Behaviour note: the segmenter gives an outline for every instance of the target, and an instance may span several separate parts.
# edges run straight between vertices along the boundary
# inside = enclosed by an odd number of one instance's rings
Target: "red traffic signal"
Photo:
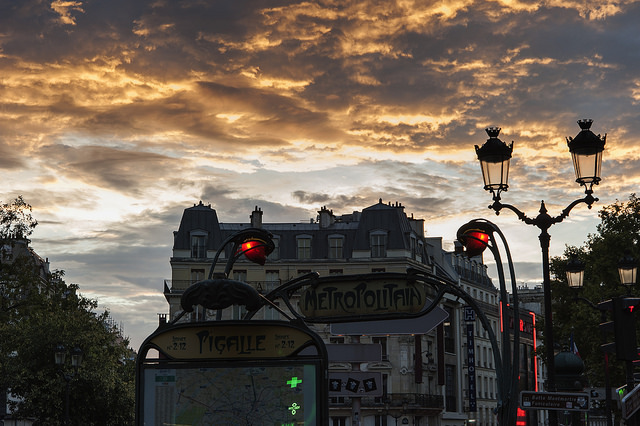
[[[488,246],[489,234],[482,230],[478,229],[468,229],[457,239],[462,243],[466,250],[467,256],[472,257],[477,256],[483,253]]]

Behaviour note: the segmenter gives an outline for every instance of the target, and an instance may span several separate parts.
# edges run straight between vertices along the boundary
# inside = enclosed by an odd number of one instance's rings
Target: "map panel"
[[[288,365],[256,365],[236,367],[180,368],[163,369],[157,368],[146,368],[144,376],[144,411],[143,424],[156,426],[175,425],[240,425],[247,426],[252,425],[279,426],[316,425],[316,366],[297,363]]]

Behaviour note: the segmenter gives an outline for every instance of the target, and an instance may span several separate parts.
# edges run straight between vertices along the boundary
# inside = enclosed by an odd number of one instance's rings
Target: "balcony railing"
[[[382,397],[377,397],[363,396],[360,403],[361,407],[366,408],[391,409],[396,410],[406,408],[407,410],[426,409],[431,409],[442,410],[444,407],[444,396],[438,395],[407,393],[395,393]],[[352,406],[352,397],[343,397],[341,398],[330,398],[330,407],[347,407]]]
[[[171,280],[165,279],[164,282],[165,286],[170,289],[171,293],[179,294],[185,289],[192,285],[198,281],[192,280]],[[281,283],[280,279],[276,281],[246,281],[246,283],[251,285],[255,288],[261,293],[265,294],[279,286]]]

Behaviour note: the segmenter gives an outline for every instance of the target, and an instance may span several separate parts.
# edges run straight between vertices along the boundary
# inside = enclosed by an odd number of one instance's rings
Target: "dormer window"
[[[387,243],[387,233],[384,231],[373,231],[370,235],[371,258],[377,258],[386,257]]]
[[[344,257],[343,250],[344,240],[344,236],[340,235],[331,235],[328,239],[329,246],[328,250],[328,257],[331,259],[341,259]]]
[[[311,235],[301,235],[296,238],[297,246],[297,259],[307,260],[311,258]]]
[[[195,231],[191,233],[191,258],[203,259],[207,257],[207,233],[202,231]]]

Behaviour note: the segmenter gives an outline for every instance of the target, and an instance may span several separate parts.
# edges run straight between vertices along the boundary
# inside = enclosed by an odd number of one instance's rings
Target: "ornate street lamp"
[[[593,197],[592,187],[600,182],[601,163],[606,137],[596,136],[590,129],[593,119],[578,120],[581,131],[575,138],[566,138],[572,156],[576,178],[576,182],[585,187],[585,197],[574,201],[556,217],[550,217],[542,200],[538,216],[534,218],[528,218],[524,212],[509,204],[503,204],[500,200],[500,194],[508,190],[508,170],[513,144],[507,146],[504,142],[498,139],[500,128],[492,127],[485,129],[490,137],[482,147],[475,146],[482,170],[484,182],[484,188],[492,194],[494,203],[489,206],[498,215],[503,208],[511,209],[525,224],[537,226],[541,232],[539,237],[542,253],[545,321],[544,340],[545,340],[548,390],[555,391],[554,344],[553,340],[551,292],[550,283],[549,248],[550,237],[548,230],[553,224],[561,222],[577,204],[585,203],[590,209],[597,198]],[[557,424],[557,414],[552,409],[549,413],[550,423]]]
[[[576,257],[572,256],[570,260],[565,267],[565,271],[569,287],[574,288],[582,288],[584,278],[585,264]]]
[[[481,165],[484,183],[484,189],[490,191],[498,197],[501,191],[507,191],[508,187],[508,176],[510,161],[512,156],[513,144],[513,140],[509,146],[498,138],[501,128],[497,127],[489,127],[485,129],[489,138],[482,147],[475,146],[476,152]]]
[[[590,130],[593,120],[589,119],[583,119],[578,121],[581,131],[575,138],[567,137],[568,146],[572,156],[576,178],[576,182],[584,186],[586,191],[591,192],[593,185],[599,184],[601,171],[602,155],[606,141],[606,135],[603,137],[596,135]]]
[[[628,250],[618,263],[618,270],[620,278],[620,283],[625,286],[629,286],[636,283],[637,263]],[[566,275],[569,286],[576,289],[582,288],[585,268],[585,264],[573,255],[565,268]],[[606,402],[605,409],[607,421],[607,426],[612,426],[612,412],[611,389],[609,377],[609,365],[608,352],[604,351],[604,363]],[[601,325],[607,322],[607,309],[601,309],[588,299],[576,295],[573,300],[579,300],[585,302],[593,309],[601,311]],[[633,378],[633,368],[627,361],[627,376]]]
[[[591,194],[593,185],[599,184],[600,179],[602,156],[606,140],[606,136],[595,135],[590,129],[594,120],[588,119],[577,120],[581,130],[575,138],[567,137],[568,146],[573,160],[576,182],[584,186],[586,194]],[[501,128],[497,127],[489,127],[485,129],[490,138],[481,147],[475,146],[478,159],[480,163],[484,182],[484,189],[492,193],[494,200],[500,200],[500,193],[508,190],[509,167],[513,149],[513,141],[508,145],[498,138]],[[589,205],[593,204],[594,199]]]
[[[70,382],[76,375],[82,363],[83,353],[81,349],[77,347],[71,350],[71,365],[73,369],[72,373],[65,372],[64,368],[67,354],[66,348],[62,344],[58,344],[55,349],[54,354],[54,360],[59,369],[59,372],[65,381],[65,402],[64,425],[70,425],[69,406],[69,386]]]
[[[619,260],[618,265],[618,270],[621,284],[628,286],[636,284],[638,266],[636,261],[631,255],[629,251],[626,251],[624,256]]]

